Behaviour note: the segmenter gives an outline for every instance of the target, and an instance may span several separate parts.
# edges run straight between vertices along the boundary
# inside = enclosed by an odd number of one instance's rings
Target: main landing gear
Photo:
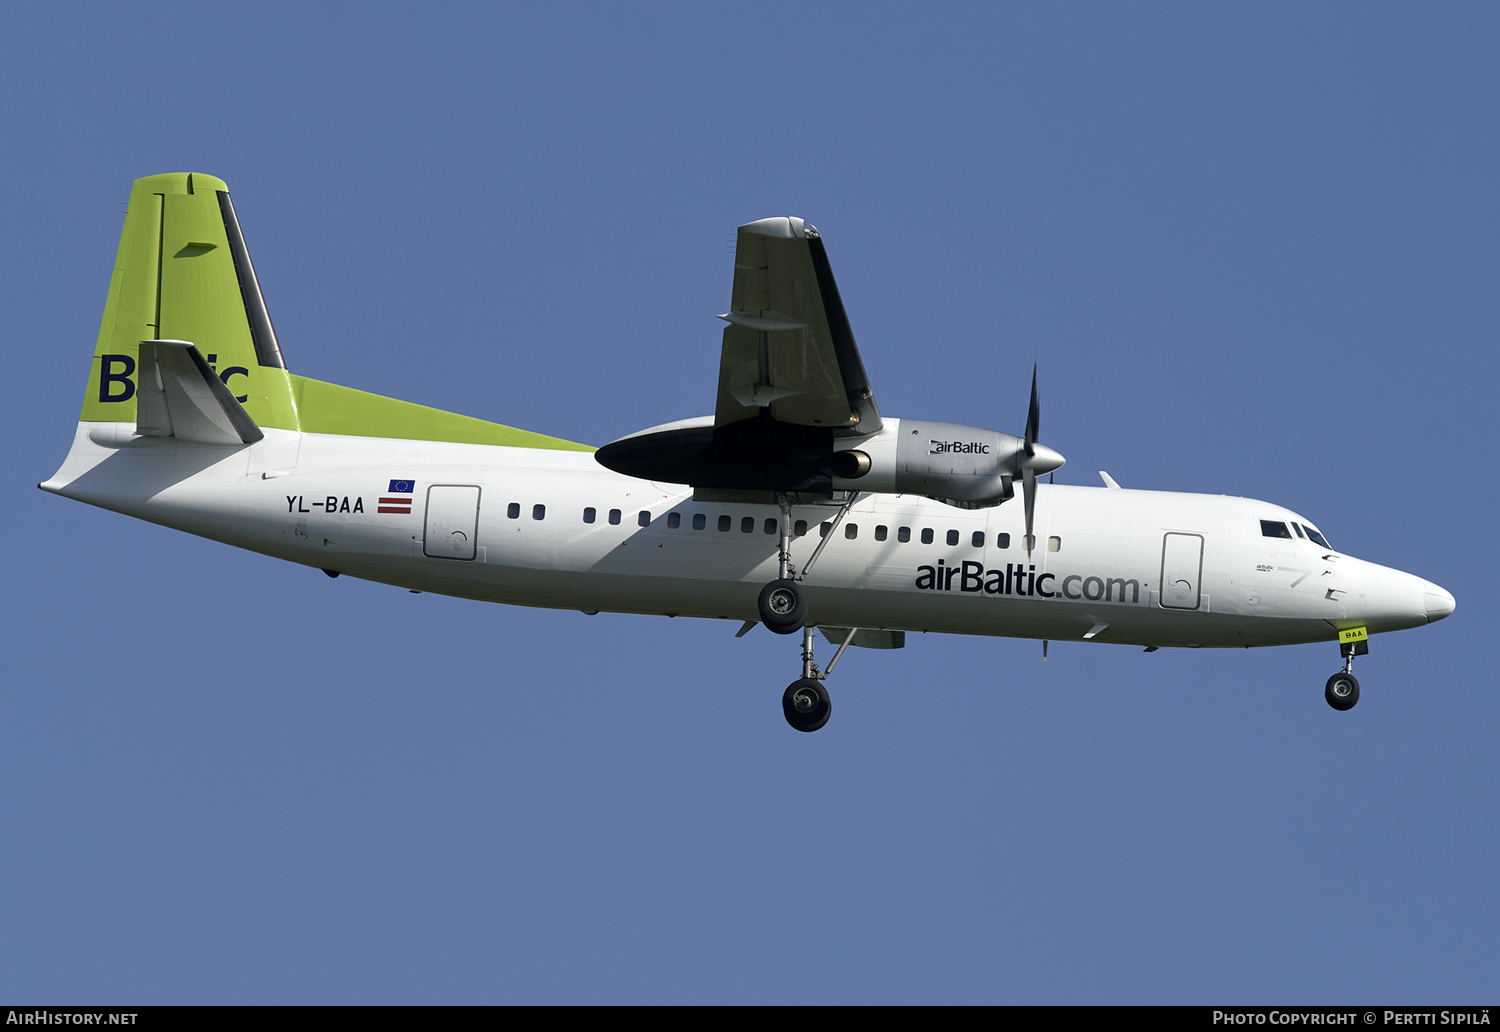
[[[850,628],[845,639],[837,650],[826,671],[820,671],[813,658],[814,627],[803,627],[803,676],[788,686],[783,696],[783,711],[788,722],[794,729],[805,732],[817,731],[827,723],[831,715],[831,698],[823,683],[830,675],[845,650],[852,642],[859,628]]]
[[[783,708],[787,721],[794,729],[805,732],[812,732],[824,727],[831,715],[831,698],[821,681],[804,678],[792,683],[786,690],[783,697]]]
[[[794,579],[782,578],[768,584],[761,590],[758,601],[758,608],[761,621],[769,630],[779,634],[790,634],[802,628],[807,615],[807,600]]]
[[[1368,645],[1366,641],[1341,644],[1341,651],[1345,661],[1343,669],[1328,679],[1325,689],[1325,699],[1332,708],[1339,711],[1346,711],[1353,708],[1359,702],[1360,690],[1359,683],[1352,673],[1352,663],[1354,656],[1368,654]]]
[[[791,505],[785,492],[777,494],[777,502],[781,512],[779,523],[778,579],[764,586],[758,597],[758,614],[762,623],[775,634],[791,634],[803,628],[808,614],[807,600],[798,583],[804,579],[841,521],[859,497],[859,492],[851,492],[843,503],[811,556],[799,572],[792,567],[790,545],[792,536]]]
[[[777,493],[777,502],[780,509],[778,563],[778,578],[763,587],[758,598],[758,614],[762,623],[775,634],[792,634],[799,630],[803,632],[803,676],[788,686],[783,696],[783,711],[788,722],[796,731],[811,732],[821,729],[831,716],[831,699],[823,683],[857,633],[857,628],[851,628],[825,672],[820,672],[813,658],[814,628],[806,625],[808,610],[807,599],[798,582],[805,578],[843,518],[859,498],[859,492],[851,492],[842,504],[812,554],[799,572],[792,567],[790,551],[792,530],[790,501],[785,493]]]

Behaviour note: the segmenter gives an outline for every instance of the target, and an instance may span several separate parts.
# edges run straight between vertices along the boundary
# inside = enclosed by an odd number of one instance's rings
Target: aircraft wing
[[[881,421],[821,238],[816,228],[798,218],[776,217],[749,223],[738,228],[730,311],[718,317],[731,324],[724,330],[714,427],[718,429],[759,417],[785,424],[827,428],[862,435],[880,431]]]

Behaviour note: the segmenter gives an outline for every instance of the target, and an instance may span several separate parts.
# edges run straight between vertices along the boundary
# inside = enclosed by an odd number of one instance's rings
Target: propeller
[[[1030,559],[1035,541],[1034,534],[1034,512],[1037,480],[1034,463],[1039,426],[1040,407],[1038,387],[1037,366],[1034,361],[1033,378],[1024,441],[1025,459],[1022,466],[1024,495],[1026,544],[1028,559]]]
[[[1034,362],[1030,401],[1024,439],[1024,456],[1019,459],[1019,471],[1023,480],[1027,559],[1031,557],[1035,545],[1034,520],[1038,473],[1050,473],[1063,465],[1065,461],[1062,456],[1052,449],[1038,443],[1040,414],[1040,408],[1037,367]]]

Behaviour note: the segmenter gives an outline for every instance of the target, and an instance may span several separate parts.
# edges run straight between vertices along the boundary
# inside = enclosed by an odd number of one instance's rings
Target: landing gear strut
[[[803,676],[788,686],[783,696],[783,708],[786,719],[794,729],[805,732],[812,732],[824,727],[831,715],[831,697],[822,682],[828,677],[859,629],[851,628],[825,671],[820,671],[813,658],[814,630],[811,626],[803,630]]]
[[[758,616],[767,629],[779,634],[791,634],[800,629],[803,633],[803,676],[788,686],[783,696],[783,710],[788,723],[796,730],[810,732],[818,730],[826,724],[831,714],[831,699],[823,683],[857,633],[858,628],[851,628],[825,672],[820,672],[813,659],[814,628],[806,625],[808,610],[807,600],[798,583],[805,578],[844,517],[860,497],[860,492],[849,492],[813,552],[799,572],[792,566],[790,548],[792,536],[791,505],[786,492],[779,492],[776,497],[780,511],[778,561],[778,578],[764,587],[758,596]]]
[[[1354,656],[1368,653],[1368,646],[1366,642],[1360,641],[1340,645],[1346,663],[1342,670],[1328,679],[1325,689],[1325,699],[1332,708],[1339,711],[1346,711],[1353,708],[1359,700],[1360,690],[1359,683],[1352,673],[1352,663]]]
[[[791,634],[804,627],[808,610],[806,597],[797,583],[805,578],[840,522],[860,496],[858,492],[851,492],[839,508],[828,530],[800,571],[792,566],[790,548],[792,536],[791,505],[786,493],[778,492],[777,501],[780,510],[778,560],[778,579],[763,587],[758,598],[758,616],[768,629],[779,634]]]

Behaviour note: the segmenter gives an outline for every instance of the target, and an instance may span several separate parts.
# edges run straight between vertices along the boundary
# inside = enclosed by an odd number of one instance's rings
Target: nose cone
[[[1456,602],[1452,594],[1437,585],[1430,582],[1424,582],[1424,596],[1426,617],[1429,623],[1438,621],[1452,614],[1456,607]]]
[[[1056,451],[1037,442],[1034,446],[1034,453],[1029,463],[1038,476],[1054,471],[1062,467],[1066,460]]]

